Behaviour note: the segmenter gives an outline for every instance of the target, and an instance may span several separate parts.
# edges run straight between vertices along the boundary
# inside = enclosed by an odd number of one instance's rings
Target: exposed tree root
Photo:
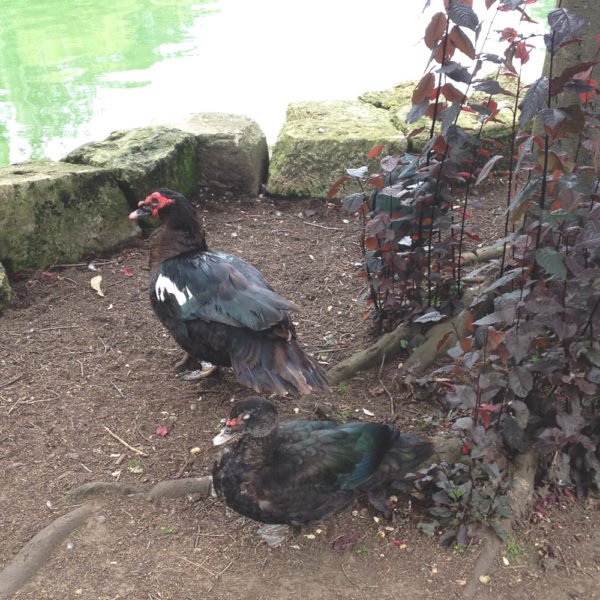
[[[329,382],[333,385],[351,377],[359,370],[365,370],[374,366],[381,364],[382,360],[387,360],[399,353],[407,339],[411,334],[410,328],[402,326],[390,332],[385,334],[373,345],[360,351],[334,366],[327,374]],[[468,333],[464,317],[464,311],[462,308],[459,313],[451,319],[437,324],[426,333],[426,341],[416,348],[403,364],[401,369],[404,373],[412,370],[421,371],[432,364],[440,353],[444,352]],[[491,300],[479,303],[474,309],[473,319],[479,318],[491,310]],[[467,290],[463,299],[463,306],[469,306],[474,296]]]
[[[510,536],[512,529],[512,523],[523,516],[526,506],[530,503],[534,488],[534,477],[536,469],[537,457],[534,451],[530,451],[519,456],[516,461],[516,468],[512,477],[512,486],[509,494],[511,498],[511,507],[514,515],[509,519],[503,519],[500,523]],[[472,576],[464,590],[463,597],[467,599],[474,598],[478,589],[482,585],[479,578],[489,572],[496,558],[504,545],[495,533],[487,530],[482,536],[482,550],[475,564]]]
[[[97,507],[91,503],[82,506],[58,518],[35,535],[0,573],[0,600],[4,600],[8,598],[28,581],[43,565],[57,546],[74,530],[86,523],[87,519],[92,515]]]
[[[35,535],[0,573],[0,600],[7,599],[32,578],[50,557],[55,548],[75,530],[85,524],[89,518],[104,506],[103,500],[107,500],[116,493],[123,495],[144,495],[149,500],[180,497],[192,493],[205,497],[210,495],[212,487],[212,478],[207,476],[159,482],[148,491],[135,486],[113,482],[89,482],[71,491],[67,496],[68,501],[85,498],[95,497],[93,501],[88,502],[55,520]]]
[[[463,253],[461,261],[462,266],[467,266],[471,264],[486,262],[493,259],[500,258],[503,252],[503,245],[498,247],[486,247],[477,251],[477,253],[469,252]]]
[[[377,342],[368,348],[362,350],[345,360],[340,362],[327,372],[328,381],[333,385],[351,377],[359,370],[365,370],[381,363],[383,356],[389,358],[397,354],[400,350],[409,333],[408,327],[399,327],[394,330],[381,336]]]

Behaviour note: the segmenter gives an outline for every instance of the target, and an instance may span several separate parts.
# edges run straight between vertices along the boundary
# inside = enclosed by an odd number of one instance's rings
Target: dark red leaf
[[[447,20],[443,12],[437,12],[432,18],[426,29],[424,39],[426,45],[431,51],[435,46],[436,42],[438,42],[442,36],[446,28]]]
[[[350,533],[337,537],[332,543],[332,548],[335,550],[349,550],[353,549],[356,544],[358,540],[358,535]]]
[[[367,180],[367,183],[374,186],[375,187],[380,190],[383,189],[384,185],[384,181],[382,177],[378,176],[374,177],[372,177]]]
[[[409,133],[407,137],[409,138],[417,135],[422,132],[425,128],[425,126],[423,126],[413,130]]]
[[[468,311],[465,316],[465,323],[467,330],[471,332],[472,334],[474,331],[473,320],[473,316],[471,311]]]
[[[435,77],[433,73],[427,73],[419,82],[413,92],[412,97],[412,103],[415,105],[421,104],[423,102],[428,99],[429,96],[435,87]]]
[[[448,338],[453,332],[454,331],[448,331],[440,340],[437,345],[437,350],[439,351],[442,346],[444,345]]]
[[[339,192],[340,186],[342,183],[350,179],[351,178],[346,175],[344,175],[337,180],[329,191],[327,195],[327,200],[330,200]]]
[[[368,159],[371,159],[377,156],[381,151],[384,147],[384,144],[376,146],[370,150],[367,156]]]
[[[489,429],[488,428],[490,424],[490,415],[488,411],[486,410],[481,409],[479,413],[480,415],[485,429]]]

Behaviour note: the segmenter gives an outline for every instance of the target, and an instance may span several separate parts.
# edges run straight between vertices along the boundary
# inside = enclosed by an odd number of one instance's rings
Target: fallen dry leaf
[[[90,281],[90,284],[91,288],[95,290],[99,296],[104,297],[104,294],[101,288],[102,277],[101,275],[97,275],[93,277],[92,277]]]
[[[332,548],[336,550],[352,550],[356,544],[358,537],[356,534],[349,533],[341,536],[335,539],[332,543]]]

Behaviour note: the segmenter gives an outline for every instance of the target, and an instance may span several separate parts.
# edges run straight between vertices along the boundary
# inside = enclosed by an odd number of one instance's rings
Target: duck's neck
[[[207,250],[207,246],[205,238],[205,233],[201,223],[198,219],[194,219],[187,225],[185,229],[172,229],[168,223],[163,224],[155,234],[150,253],[150,267],[152,271],[163,261],[189,251],[195,250],[200,252]]]
[[[277,431],[273,430],[266,435],[261,437],[249,437],[244,440],[243,445],[243,451],[247,462],[254,465],[259,464],[266,464],[270,463],[276,447],[277,435]]]

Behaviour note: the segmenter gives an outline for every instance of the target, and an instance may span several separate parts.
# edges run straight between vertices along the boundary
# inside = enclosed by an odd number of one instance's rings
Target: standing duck
[[[232,366],[236,379],[255,390],[295,396],[309,393],[314,389],[327,388],[326,374],[316,361],[306,354],[297,341],[294,327],[288,312],[297,310],[294,304],[274,292],[257,269],[235,256],[208,249],[202,224],[192,205],[183,195],[168,189],[158,189],[138,204],[138,209],[130,214],[130,220],[150,216],[160,218],[162,225],[155,236],[150,255],[150,266],[153,271],[149,288],[151,304],[156,315],[189,357],[203,362],[203,375],[212,372],[216,366]]]
[[[213,469],[213,483],[218,496],[223,498],[228,506],[243,515],[262,522],[295,525],[309,524],[325,519],[347,507],[360,495],[377,491],[386,482],[400,479],[432,454],[432,445],[413,434],[402,434],[391,425],[363,422],[338,423],[302,420],[279,422],[276,407],[260,397],[248,397],[234,405],[224,428],[213,440],[214,445],[228,444]]]

